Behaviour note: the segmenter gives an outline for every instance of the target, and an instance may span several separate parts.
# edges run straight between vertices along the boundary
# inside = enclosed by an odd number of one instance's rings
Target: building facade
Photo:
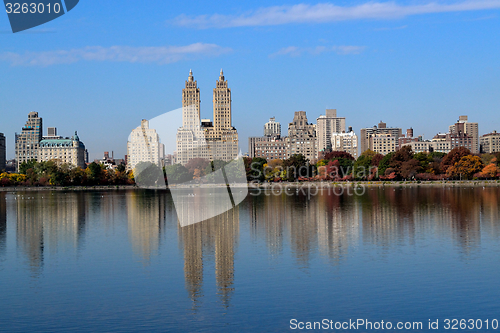
[[[127,170],[133,170],[139,162],[149,162],[161,167],[164,159],[164,145],[160,142],[160,138],[155,129],[149,129],[149,120],[142,120],[141,125],[132,131],[129,137],[129,140],[127,144]]]
[[[337,117],[337,109],[326,109],[325,114],[320,116],[317,120],[316,133],[317,131],[318,149],[320,151],[329,151],[334,150],[332,147],[333,145],[331,141],[333,133],[345,133],[346,129],[346,124],[345,117]]]
[[[257,143],[269,141],[273,138],[264,136],[265,137],[249,137],[248,140],[248,156],[252,158],[257,157],[256,154],[256,147]]]
[[[500,152],[500,133],[497,133],[497,131],[493,131],[492,133],[486,134],[482,136],[481,135],[480,141],[481,153],[496,153]]]
[[[3,133],[0,133],[0,171],[4,171],[6,168],[6,139]]]
[[[358,154],[358,138],[356,134],[352,130],[347,133],[333,133],[331,140],[332,148],[331,146],[332,151],[343,151],[349,153],[357,160]]]
[[[287,139],[274,138],[269,140],[256,142],[255,147],[255,157],[260,157],[270,161],[274,159],[285,159],[289,158],[289,144]]]
[[[360,143],[361,153],[371,148],[370,147],[370,138],[377,134],[388,134],[395,138],[396,143],[398,142],[398,138],[402,136],[402,128],[387,128],[387,124],[381,121],[378,125],[371,128],[367,128],[361,129],[360,136]]]
[[[280,123],[275,121],[275,117],[272,117],[264,126],[264,136],[269,137],[281,137],[281,125]]]
[[[390,134],[375,134],[370,136],[369,141],[370,139],[369,149],[375,152],[380,154],[385,155],[389,153],[397,151],[397,138]]]
[[[294,117],[293,122],[289,124],[288,131],[288,136],[286,139],[288,142],[288,156],[291,156],[300,154],[311,160],[316,159],[318,155],[318,151],[316,133],[316,125],[308,123],[306,113],[305,111],[296,111]]]
[[[38,160],[39,156],[39,144],[42,139],[43,127],[42,118],[38,116],[38,112],[30,112],[28,115],[28,119],[20,134],[16,133],[15,136],[15,152],[17,167],[16,165],[16,170],[19,170],[19,166],[24,162],[32,160]]]
[[[453,134],[457,134],[464,133],[471,137],[471,147],[469,148],[473,154],[477,154],[480,150],[479,143],[479,136],[478,123],[468,122],[468,116],[460,116],[458,121],[453,125],[449,126],[449,133]]]
[[[70,138],[62,138],[58,137],[54,138],[45,138],[39,142],[39,147],[40,151],[38,155],[38,162],[47,161],[55,161],[58,165],[67,164],[76,167],[85,168],[85,145],[80,140],[75,130],[75,135]]]

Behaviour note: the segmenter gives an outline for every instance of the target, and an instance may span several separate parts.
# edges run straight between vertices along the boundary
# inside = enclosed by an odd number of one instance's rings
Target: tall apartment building
[[[237,131],[232,125],[232,107],[231,90],[228,86],[228,82],[225,78],[221,68],[219,79],[216,83],[216,87],[213,91],[213,127],[204,127],[205,137],[209,152],[209,158],[212,160],[218,160],[229,161],[235,159],[238,155],[238,135]]]
[[[370,147],[370,138],[377,134],[388,134],[394,137],[396,142],[398,142],[398,138],[402,136],[402,128],[388,128],[386,124],[381,121],[378,125],[371,128],[367,128],[361,129],[360,137],[360,141],[361,153],[371,148]]]
[[[3,133],[0,133],[0,171],[4,171],[6,168],[6,141],[5,137]]]
[[[320,116],[317,120],[317,124],[316,131],[317,129],[318,151],[329,151],[334,148],[332,148],[332,143],[331,141],[333,133],[345,133],[346,129],[345,117],[337,117],[337,109],[326,109],[325,114]]]
[[[186,164],[193,158],[203,158],[208,159],[208,152],[205,139],[205,136],[202,130],[202,125],[201,121],[200,108],[201,101],[200,96],[200,90],[197,85],[197,81],[194,78],[192,71],[190,70],[188,79],[185,83],[185,87],[182,91],[182,127],[178,129],[176,140],[176,157],[177,163]],[[206,119],[205,124],[210,125]]]
[[[38,116],[38,112],[30,112],[28,115],[28,119],[20,134],[16,133],[15,136],[15,152],[17,167],[16,165],[16,170],[19,170],[19,166],[24,162],[32,160],[38,160],[39,156],[39,144],[42,139],[43,127],[42,118]]]
[[[183,93],[183,126],[177,130],[177,162],[183,164],[187,164],[191,158],[203,158],[213,160],[220,160],[229,161],[238,157],[238,134],[236,130],[232,125],[231,91],[221,69],[219,79],[216,83],[216,87],[213,91],[213,123],[208,119],[200,120],[200,93],[191,71]]]
[[[369,149],[375,152],[380,154],[385,155],[389,153],[397,151],[397,142],[398,142],[396,137],[390,134],[375,134],[370,136]]]
[[[306,113],[305,111],[296,111],[294,117],[293,122],[289,124],[288,131],[288,138],[287,138],[289,150],[287,155],[292,156],[300,153],[310,160],[316,159],[318,154],[317,140],[316,135],[316,125],[308,123]]]
[[[49,135],[40,141],[38,159],[39,162],[46,161],[55,161],[58,165],[66,164],[77,167],[84,168],[86,167],[85,162],[85,147],[84,143],[80,141],[76,131],[72,137],[63,138],[55,135],[56,133],[49,131]]]
[[[127,144],[127,170],[133,170],[139,162],[149,162],[161,167],[164,159],[164,145],[160,142],[160,138],[155,129],[149,129],[149,120],[142,120],[141,125],[132,131],[129,137],[129,140]]]
[[[349,132],[345,133],[333,133],[331,140],[332,148],[331,146],[332,151],[342,151],[350,153],[356,160],[358,156],[358,138],[356,134],[352,130],[352,128],[349,128]]]
[[[486,134],[480,137],[480,141],[481,153],[496,153],[500,152],[500,133],[497,133],[497,131],[493,131],[492,133]]]
[[[466,134],[470,136],[472,140],[472,145],[470,149],[473,154],[479,153],[479,136],[478,123],[468,122],[468,116],[460,116],[458,121],[453,125],[449,126],[449,133],[453,134],[457,134],[461,132]]]
[[[264,136],[267,137],[281,137],[281,125],[280,123],[275,121],[275,117],[272,117],[264,126]]]

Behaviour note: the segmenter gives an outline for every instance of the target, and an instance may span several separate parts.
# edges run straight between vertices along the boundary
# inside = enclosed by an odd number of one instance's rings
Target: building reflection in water
[[[5,252],[6,248],[7,228],[7,217],[6,200],[6,196],[5,192],[0,192],[0,256],[2,256]]]
[[[84,233],[85,221],[85,206],[86,202],[82,197],[84,193],[76,192],[70,192],[59,195],[52,192],[16,192],[17,212],[17,229],[16,231],[18,247],[26,254],[30,267],[34,273],[38,273],[43,266],[43,259],[46,251],[56,252],[67,250],[76,249],[81,245]]]
[[[371,189],[367,191],[367,195],[359,198],[362,203],[362,224],[363,240],[383,247],[396,245],[406,241],[411,244],[415,242],[415,238],[430,235],[452,237],[457,245],[462,248],[463,253],[466,254],[479,247],[481,239],[481,212],[485,210],[489,212],[490,218],[482,220],[496,224],[492,227],[498,232],[498,189],[438,187],[434,188],[403,188],[391,187]]]
[[[128,193],[126,197],[128,228],[129,239],[132,245],[134,253],[142,257],[143,263],[149,264],[151,256],[158,254],[160,243],[161,232],[164,228],[165,220],[165,196],[154,192],[140,190]]]
[[[217,216],[199,223],[194,224],[183,227],[178,226],[178,231],[180,242],[184,250],[184,268],[186,288],[190,297],[193,301],[193,309],[198,307],[200,298],[203,294],[204,259],[208,258],[214,258],[215,264],[215,275],[218,294],[224,307],[230,307],[230,299],[234,289],[234,257],[238,242],[239,232],[239,207],[237,207]],[[197,200],[204,200],[203,195],[196,195]],[[200,203],[199,207],[204,207],[204,204]]]
[[[163,231],[167,228],[175,238],[176,229],[184,255],[184,270],[186,289],[196,309],[203,294],[204,274],[211,274],[212,261],[214,265],[217,292],[223,305],[229,307],[234,289],[235,266],[234,261],[239,239],[240,215],[245,229],[247,218],[250,235],[254,241],[264,241],[271,256],[280,256],[289,248],[298,267],[309,267],[312,258],[318,253],[330,263],[336,265],[347,259],[356,247],[367,244],[383,251],[402,244],[415,244],[421,240],[432,237],[450,239],[464,256],[481,249],[481,237],[500,238],[499,204],[500,200],[500,188],[404,187],[367,188],[363,196],[334,195],[326,190],[310,196],[301,191],[278,195],[267,192],[257,196],[250,195],[241,205],[206,221],[183,227],[178,224],[175,208],[167,192],[137,190],[103,195],[97,192],[15,192],[17,210],[16,245],[26,256],[32,270],[37,273],[43,266],[44,255],[66,249],[78,249],[83,242],[88,217],[99,223],[99,232],[124,222],[123,213],[127,212],[128,236],[134,252],[148,265],[153,255],[160,251]],[[5,251],[7,232],[6,194],[0,191],[0,255]],[[191,210],[207,207],[202,195],[196,195]]]
[[[256,196],[249,196],[251,220],[251,231],[254,239],[265,238],[267,246],[271,254],[275,255],[282,252],[285,238],[289,237],[291,248],[299,264],[304,267],[308,267],[311,254],[317,250],[333,262],[339,262],[348,252],[349,247],[356,246],[359,235],[359,210],[357,200],[351,196],[341,196],[333,195],[333,190],[314,191],[315,195],[310,196],[294,189],[290,194],[273,195],[269,190],[266,195]]]

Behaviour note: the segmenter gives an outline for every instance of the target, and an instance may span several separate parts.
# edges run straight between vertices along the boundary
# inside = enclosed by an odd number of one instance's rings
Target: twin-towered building
[[[188,79],[185,83],[185,87],[182,92],[182,126],[177,130],[176,155],[177,162],[184,165],[194,158],[203,158],[209,160],[218,160],[229,161],[235,159],[238,155],[238,134],[236,129],[232,125],[232,107],[231,90],[228,86],[228,82],[225,78],[221,69],[219,78],[216,82],[216,86],[213,90],[213,121],[201,118],[200,107],[201,102],[200,95],[200,90],[191,70]]]

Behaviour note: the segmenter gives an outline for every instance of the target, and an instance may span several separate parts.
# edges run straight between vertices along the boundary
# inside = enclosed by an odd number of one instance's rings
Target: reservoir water
[[[362,319],[373,322],[422,322],[426,333],[429,321],[440,323],[437,332],[445,332],[445,319],[500,320],[500,187],[450,188],[385,187],[367,189],[363,195],[333,195],[326,193],[251,193],[239,206],[210,220],[180,228],[170,194],[164,191],[141,190],[0,192],[0,332],[273,332],[294,331],[290,322],[319,322],[325,319],[337,322]],[[333,328],[329,331],[342,332],[349,330]],[[359,332],[371,331],[359,328]]]

